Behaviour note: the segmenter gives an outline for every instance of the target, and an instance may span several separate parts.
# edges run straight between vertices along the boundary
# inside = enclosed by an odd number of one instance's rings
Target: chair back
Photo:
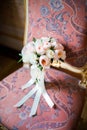
[[[55,37],[58,41],[59,42],[64,45],[67,53],[67,61],[76,66],[82,66],[86,63],[87,59],[87,2],[84,0],[80,1],[76,1],[68,0],[70,1],[64,0],[42,0],[26,0],[27,4],[27,15],[26,19],[27,19],[26,23],[27,27],[26,34],[26,41],[28,42],[32,40],[34,36],[36,38],[51,36],[50,37]]]

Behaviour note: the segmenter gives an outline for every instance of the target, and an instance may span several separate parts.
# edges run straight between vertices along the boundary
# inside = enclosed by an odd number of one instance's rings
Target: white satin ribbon
[[[37,109],[40,99],[42,93],[38,90],[35,97],[31,111],[29,116],[31,117],[32,116],[36,114]]]
[[[35,81],[32,79],[30,80],[29,80],[26,84],[22,86],[22,90],[23,90],[29,87],[34,84]]]
[[[44,90],[44,92],[42,94],[44,98],[51,109],[54,105],[54,104],[50,98],[46,90]]]
[[[15,105],[15,107],[19,107],[25,103],[27,99],[31,97],[37,90],[37,87],[34,88],[26,95]]]
[[[28,88],[29,87],[35,83],[36,83],[35,87],[27,94],[15,105],[15,107],[19,107],[23,105],[32,95],[36,93],[32,108],[31,109],[30,116],[29,114],[30,117],[35,115],[37,110],[37,109],[41,96],[42,95],[49,106],[51,109],[54,105],[54,104],[50,98],[45,88],[44,81],[44,71],[41,71],[36,65],[32,65],[31,68],[31,72],[30,70],[31,74],[31,80],[29,80],[26,84],[22,86],[22,89]],[[36,81],[37,78],[37,83]]]

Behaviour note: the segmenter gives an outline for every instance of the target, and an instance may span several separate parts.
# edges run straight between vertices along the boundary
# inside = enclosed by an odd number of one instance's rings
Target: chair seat
[[[65,130],[70,130],[74,128],[75,127],[80,115],[84,101],[84,91],[77,86],[77,79],[70,77],[67,75],[63,73],[59,72],[55,70],[47,70],[45,78],[46,80],[46,88],[48,93],[55,104],[55,108],[49,108],[49,107],[43,98],[42,96],[37,111],[37,115],[33,117],[29,117],[29,115],[34,98],[35,95],[34,95],[29,99],[25,102],[23,106],[19,108],[14,107],[14,106],[23,96],[29,92],[33,86],[24,90],[21,89],[21,86],[27,82],[30,78],[29,70],[23,67],[19,69],[11,74],[0,82],[0,119],[1,123],[5,125],[9,130],[60,130],[58,129]],[[55,71],[55,76],[54,74]]]

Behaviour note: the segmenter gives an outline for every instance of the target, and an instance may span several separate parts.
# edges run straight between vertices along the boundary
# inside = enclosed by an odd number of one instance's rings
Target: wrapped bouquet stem
[[[56,61],[55,59],[51,64],[51,67],[57,69],[66,73],[79,79],[80,80],[79,84],[82,88],[86,88],[87,86],[87,64],[82,67],[75,67],[71,65],[66,62],[64,62],[60,60]]]

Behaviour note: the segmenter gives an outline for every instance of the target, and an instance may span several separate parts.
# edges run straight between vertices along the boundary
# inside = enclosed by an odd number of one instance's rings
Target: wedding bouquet
[[[21,52],[22,57],[22,61],[25,63],[29,64],[30,70],[31,79],[24,85],[23,84],[22,89],[24,89],[34,84],[35,84],[35,87],[26,95],[16,104],[16,107],[20,107],[23,103],[35,93],[36,93],[36,94],[33,105],[31,111],[30,116],[32,116],[36,114],[36,109],[37,111],[38,104],[40,100],[41,95],[43,96],[47,103],[51,108],[55,105],[54,104],[47,93],[46,88],[45,90],[44,77],[45,70],[50,68],[50,65],[54,59],[55,60],[57,61],[60,60],[64,61],[66,57],[66,51],[65,53],[63,45],[57,42],[56,39],[55,39],[51,37],[43,37],[39,39],[37,39],[33,38],[33,40],[25,45],[23,48]]]
[[[51,64],[52,60],[57,60],[62,59],[60,60],[65,60],[66,56],[66,51],[65,53],[64,48],[62,44],[55,42],[57,41],[53,38],[45,37],[43,37],[39,39],[35,39],[34,37],[33,41],[30,42],[23,47],[22,52],[22,59],[24,63],[28,63],[30,66],[35,65],[41,70],[45,69],[50,67],[50,62]]]

